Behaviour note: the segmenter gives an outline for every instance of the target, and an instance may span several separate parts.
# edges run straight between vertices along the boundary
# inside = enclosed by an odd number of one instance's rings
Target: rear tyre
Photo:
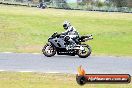
[[[83,44],[85,45],[81,45],[83,46],[84,50],[79,50],[78,53],[77,53],[80,58],[85,58],[89,56],[90,56],[90,55],[92,51],[89,45]]]
[[[50,57],[54,56],[56,53],[56,49],[53,45],[49,44],[47,44],[43,47],[42,51],[45,56]]]

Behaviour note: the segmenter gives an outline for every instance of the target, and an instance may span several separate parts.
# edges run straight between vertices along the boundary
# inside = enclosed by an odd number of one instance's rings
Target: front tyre
[[[78,53],[77,53],[80,58],[85,58],[89,56],[90,56],[90,55],[92,51],[90,47],[91,46],[89,46],[85,44],[81,46],[85,49],[83,50],[78,50]]]
[[[56,50],[54,46],[50,44],[46,44],[43,48],[42,51],[45,56],[50,57],[54,56],[56,54]]]

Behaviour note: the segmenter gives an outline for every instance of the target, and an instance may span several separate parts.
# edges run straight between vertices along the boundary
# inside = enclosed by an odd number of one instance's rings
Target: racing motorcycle
[[[67,41],[69,38],[69,36],[67,36],[59,34],[57,32],[55,33],[48,39],[48,43],[45,45],[44,46],[42,50],[43,54],[48,57],[54,56],[57,52],[58,55],[69,55],[73,56],[77,55],[81,58],[85,58],[89,56],[91,54],[91,50],[92,51],[90,46],[86,44],[82,44],[82,42],[87,42],[85,41],[91,40],[93,39],[92,35],[82,36],[78,37],[76,40],[76,44],[71,44]]]

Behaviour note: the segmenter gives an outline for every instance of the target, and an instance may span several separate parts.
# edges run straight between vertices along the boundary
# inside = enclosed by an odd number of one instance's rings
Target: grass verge
[[[0,72],[0,88],[72,88],[70,87],[74,88],[78,88],[82,87],[83,88],[130,88],[132,87],[132,83],[128,84],[87,84],[83,86],[81,86],[77,84],[75,78],[76,80],[75,75],[67,74],[53,74],[37,73],[25,73],[9,72]]]

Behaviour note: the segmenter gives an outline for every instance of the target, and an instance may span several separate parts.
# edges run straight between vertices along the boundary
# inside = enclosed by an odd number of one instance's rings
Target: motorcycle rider
[[[79,38],[79,34],[73,26],[71,26],[70,22],[66,21],[64,21],[63,26],[63,27],[65,30],[65,32],[61,32],[63,33],[61,34],[66,36],[64,37],[66,42],[68,43],[66,49],[69,50],[67,49],[72,49],[76,44],[77,41],[78,43],[77,38]]]

